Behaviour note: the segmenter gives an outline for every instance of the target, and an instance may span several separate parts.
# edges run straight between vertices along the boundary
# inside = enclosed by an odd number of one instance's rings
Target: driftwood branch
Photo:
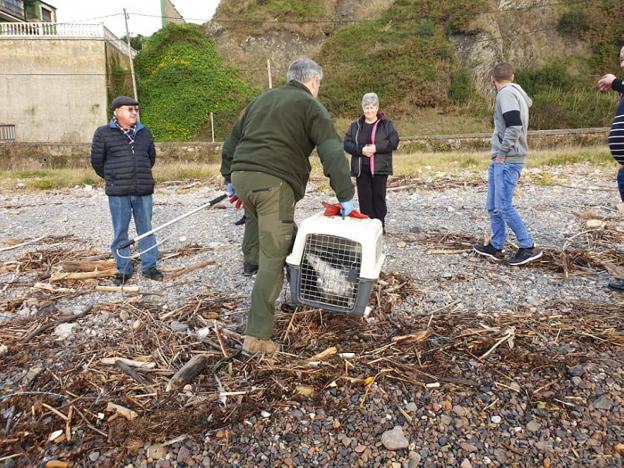
[[[40,241],[46,238],[47,236],[48,235],[44,235],[31,240],[14,245],[8,247],[0,248],[0,252],[2,252],[11,250],[16,249],[20,247],[30,245]]]
[[[109,292],[132,293],[139,293],[139,287],[135,286],[104,286],[98,285],[95,289],[99,292]]]
[[[66,280],[81,280],[115,276],[116,272],[116,269],[109,269],[109,270],[86,272],[63,272],[55,273],[51,275],[49,281],[54,282]]]
[[[203,355],[197,355],[190,359],[183,367],[178,370],[170,380],[166,388],[167,392],[177,389],[189,383],[208,366],[208,358]]]
[[[123,360],[116,360],[115,365],[118,368],[127,375],[129,376],[148,391],[151,393],[156,393],[155,389],[150,385],[149,381],[136,370],[122,361]]]

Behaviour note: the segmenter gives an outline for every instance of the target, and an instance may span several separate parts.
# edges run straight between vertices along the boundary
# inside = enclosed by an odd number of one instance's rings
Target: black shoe
[[[243,269],[243,275],[246,276],[251,276],[255,274],[258,270],[258,265],[248,262],[244,262]]]
[[[544,253],[539,249],[534,247],[528,248],[519,248],[515,256],[508,260],[508,264],[514,266],[524,265],[541,257]]]
[[[246,221],[246,217],[244,214],[240,219],[233,224],[237,226],[244,225]]]
[[[117,286],[120,286],[124,284],[129,281],[132,276],[132,273],[125,273],[117,272],[114,278],[113,279],[113,284]]]
[[[286,301],[281,304],[280,308],[281,312],[293,314],[297,309],[297,305],[291,302]]]
[[[162,281],[163,279],[163,275],[156,267],[152,267],[142,272],[142,275],[147,278],[156,281]]]
[[[608,283],[608,288],[614,290],[620,291],[624,291],[624,279],[614,279]]]
[[[489,243],[487,245],[483,245],[479,244],[473,246],[473,251],[478,254],[489,258],[495,261],[499,262],[505,259],[503,251],[495,248]]]

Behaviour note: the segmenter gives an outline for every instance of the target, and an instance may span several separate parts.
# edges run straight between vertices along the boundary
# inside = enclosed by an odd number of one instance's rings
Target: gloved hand
[[[233,204],[236,209],[240,209],[243,205],[241,200],[240,200],[236,194],[232,183],[228,182],[226,185],[226,191],[228,195],[229,201],[229,202]]]
[[[226,190],[228,197],[231,197],[235,195],[235,191],[232,183],[230,182],[229,181],[226,185]]]
[[[353,210],[354,209],[352,200],[347,200],[349,201],[340,202],[341,210],[340,208],[340,213],[343,218],[344,218],[350,215],[350,214]]]

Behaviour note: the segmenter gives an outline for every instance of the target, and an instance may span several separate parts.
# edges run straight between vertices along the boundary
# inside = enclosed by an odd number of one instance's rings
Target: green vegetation
[[[130,73],[119,63],[119,57],[115,54],[111,54],[107,62],[108,70],[107,95],[108,104],[107,111],[110,117],[112,117],[112,113],[110,110],[110,105],[115,98],[122,95],[129,96],[133,95],[132,81]],[[125,65],[129,66],[127,61]]]
[[[613,116],[612,110],[615,108],[614,95],[601,93],[597,90],[593,81],[595,77],[590,75],[592,82],[588,82],[588,78],[572,76],[562,64],[553,64],[540,69],[526,70],[517,70],[516,75],[516,80],[531,96],[534,102],[530,115],[530,128],[537,129],[575,128],[589,127],[608,126]]]
[[[207,139],[211,136],[209,114],[213,111],[216,124],[216,139],[224,139],[240,112],[258,91],[242,81],[235,69],[224,64],[222,57],[216,52],[213,41],[207,38],[200,27],[192,24],[177,25],[171,23],[148,39],[144,48],[136,57],[135,64],[141,101],[141,118],[159,141],[187,141],[195,139]]]
[[[241,2],[238,6],[240,13],[244,14],[246,18],[257,19],[261,19],[274,18],[278,20],[293,19],[318,19],[327,17],[327,12],[322,2],[305,0],[258,0],[254,1]]]
[[[299,36],[311,38],[319,33],[319,27],[326,31],[334,28],[334,24],[324,21],[332,18],[330,13],[335,5],[335,0],[237,0],[233,1],[221,1],[215,15],[217,21],[223,20],[227,22],[227,31],[237,33],[243,41],[248,35],[251,27],[254,35],[262,35],[272,31],[284,31],[284,24],[287,24],[287,30],[294,32]],[[238,19],[243,20],[239,22],[232,19]]]
[[[371,91],[379,92],[382,108],[393,116],[409,114],[415,108],[445,106],[451,103],[466,102],[472,94],[472,84],[465,72],[456,72],[460,68],[448,35],[460,31],[467,27],[469,19],[487,6],[486,0],[449,0],[445,2],[434,0],[397,0],[379,19],[362,22],[343,28],[325,42],[319,54],[319,60],[327,70],[321,97],[331,112],[340,115],[355,115],[360,111],[359,105],[362,94]]]
[[[558,22],[558,31],[563,34],[568,34],[589,44],[593,51],[591,58],[587,63],[589,73],[593,75],[609,71],[616,72],[619,67],[617,58],[624,39],[624,34],[622,28],[622,18],[624,18],[624,2],[620,0],[602,0],[595,2],[574,2],[567,11],[563,13]]]
[[[493,8],[489,0],[410,0],[351,2],[360,21],[356,23],[333,22],[337,7],[335,0],[232,0],[220,3],[216,21],[222,20],[237,45],[248,37],[279,31],[296,36],[300,42],[325,40],[316,58],[326,71],[320,98],[334,116],[339,116],[338,132],[342,133],[350,120],[360,113],[360,100],[363,93],[373,91],[380,95],[382,110],[393,120],[402,135],[451,134],[489,131],[491,119],[491,98],[486,99],[476,90],[472,70],[461,66],[450,36],[459,33],[469,36],[484,30],[482,13]],[[236,70],[226,65],[200,27],[193,25],[178,26],[171,24],[151,38],[133,37],[137,46],[145,44],[136,61],[143,120],[154,132],[158,141],[210,139],[209,111],[215,113],[216,139],[223,140],[241,110],[259,90],[247,85]],[[517,80],[534,100],[530,125],[531,129],[570,128],[604,126],[610,123],[615,96],[596,92],[595,81],[601,73],[618,72],[617,55],[622,35],[621,20],[624,15],[624,2],[620,0],[601,0],[597,2],[563,2],[547,14],[559,15],[558,32],[589,45],[591,53],[584,51],[573,57],[563,57],[543,67],[517,70]],[[110,93],[125,86],[123,73],[113,67]],[[240,63],[241,68],[263,69],[265,58],[254,58],[248,63]],[[277,86],[284,82],[282,73],[272,81]]]
[[[476,152],[448,152],[444,153],[418,152],[394,154],[394,168],[395,176],[419,177],[424,175],[435,176],[441,173],[461,174],[465,178],[466,172],[485,171],[490,161],[489,152],[480,151]],[[63,169],[39,169],[15,171],[0,171],[0,190],[14,190],[18,182],[25,183],[28,190],[48,190],[69,188],[86,185],[97,186],[99,191],[103,189],[103,181],[95,176],[91,168],[67,168]],[[527,168],[545,168],[561,166],[571,166],[577,164],[587,164],[609,170],[617,166],[607,149],[603,147],[593,147],[581,148],[572,147],[553,150],[532,151],[527,161]],[[221,186],[222,180],[219,171],[220,167],[219,163],[177,162],[160,161],[154,168],[154,175],[158,183],[170,181],[186,181],[191,180],[210,181]],[[320,187],[330,189],[327,179],[323,177],[322,167],[318,157],[312,157],[312,177]],[[550,183],[548,176],[538,177],[536,183],[544,185]]]

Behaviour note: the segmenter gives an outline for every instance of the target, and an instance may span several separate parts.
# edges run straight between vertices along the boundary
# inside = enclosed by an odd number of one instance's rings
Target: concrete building
[[[56,22],[56,8],[48,3],[38,0],[0,0],[0,22]]]
[[[101,24],[63,24],[51,22],[0,22],[0,139],[27,142],[54,142],[77,143],[90,141],[95,128],[108,120],[110,103],[115,96],[122,94],[133,95],[128,52],[134,55],[134,51]],[[23,3],[16,0],[0,0],[6,6],[8,1],[14,7]],[[19,8],[13,8],[14,15],[19,17]],[[37,2],[44,10],[48,4]]]

